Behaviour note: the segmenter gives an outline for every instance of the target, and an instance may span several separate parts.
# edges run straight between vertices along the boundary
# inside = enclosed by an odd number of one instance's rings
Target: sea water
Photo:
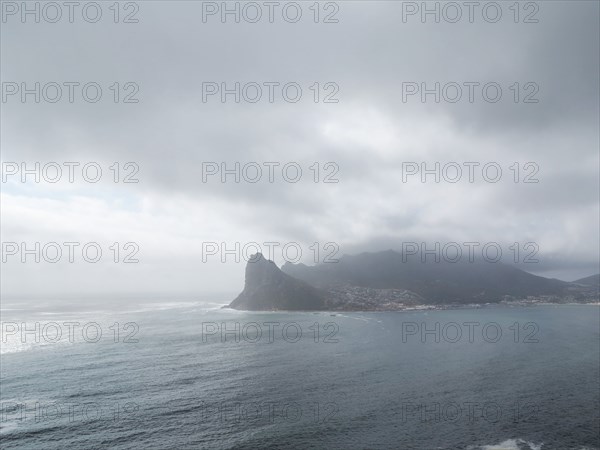
[[[219,302],[175,301],[98,303],[82,306],[3,301],[2,324],[0,445],[4,449],[110,448],[115,449],[255,448],[412,449],[599,449],[600,309],[597,305],[490,306],[440,310],[364,313],[246,312],[221,309]]]

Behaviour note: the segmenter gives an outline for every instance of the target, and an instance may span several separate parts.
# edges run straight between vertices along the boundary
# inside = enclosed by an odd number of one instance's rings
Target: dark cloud
[[[506,242],[535,239],[551,261],[537,270],[586,275],[596,270],[598,258],[598,187],[599,55],[598,2],[540,2],[539,24],[514,23],[510,15],[496,25],[477,18],[474,23],[402,23],[402,2],[341,2],[337,24],[289,23],[279,20],[272,24],[201,22],[201,2],[140,4],[139,24],[98,23],[24,24],[10,20],[2,26],[2,81],[34,82],[95,81],[105,88],[101,102],[20,103],[12,98],[2,105],[2,161],[99,161],[107,167],[115,161],[133,161],[140,165],[140,185],[115,187],[105,180],[97,185],[23,187],[3,184],[3,240],[18,240],[34,233],[42,221],[41,239],[49,239],[67,228],[76,240],[78,227],[110,236],[128,231],[146,244],[149,265],[137,269],[139,274],[173,273],[186,291],[217,287],[242,270],[237,264],[202,265],[201,273],[193,270],[201,240],[285,240],[306,243],[336,241],[345,252],[390,249],[407,239],[474,239]],[[506,169],[501,183],[403,183],[402,172],[404,162],[449,163],[496,161]],[[306,171],[301,183],[282,182],[236,183],[202,182],[202,162],[228,163],[298,162]],[[301,102],[218,103],[215,96],[202,103],[202,82],[297,82],[304,88]],[[504,91],[500,102],[484,102],[477,88],[475,101],[421,103],[416,95],[403,102],[402,82],[460,84],[471,81],[481,83],[498,82]],[[507,168],[514,163],[536,162],[540,169],[538,185],[514,184]],[[337,83],[339,104],[314,104],[310,87],[316,81]],[[313,183],[308,168],[315,162],[339,165],[338,184]],[[110,84],[133,82],[140,87],[137,104],[114,104]],[[18,265],[5,266],[13,280],[2,288],[14,293],[31,276]],[[514,82],[520,82],[520,101],[535,83],[539,103],[514,103]],[[120,275],[113,288],[133,291],[139,279]],[[64,289],[38,267],[47,289]],[[169,290],[168,280],[157,280],[157,289]]]

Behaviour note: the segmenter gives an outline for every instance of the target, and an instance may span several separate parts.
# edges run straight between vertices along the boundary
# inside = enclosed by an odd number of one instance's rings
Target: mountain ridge
[[[596,286],[596,287],[600,286],[600,274],[597,274],[579,279],[572,282],[572,283],[583,284],[583,285]]]
[[[251,257],[246,266],[244,290],[228,306],[234,309],[257,310],[320,310],[325,308],[324,298],[325,294],[318,289],[281,271],[274,262],[265,258],[260,252]]]
[[[374,311],[397,310],[420,306],[435,305],[487,303],[496,303],[504,301],[561,302],[588,302],[597,299],[597,290],[590,286],[537,276],[512,266],[498,262],[477,261],[469,262],[432,262],[410,261],[399,252],[389,250],[381,252],[366,252],[356,255],[344,255],[335,263],[323,263],[313,266],[286,262],[280,270],[273,261],[266,260],[262,254],[254,255],[246,266],[246,277],[244,291],[228,306],[235,309],[266,310],[350,310]]]

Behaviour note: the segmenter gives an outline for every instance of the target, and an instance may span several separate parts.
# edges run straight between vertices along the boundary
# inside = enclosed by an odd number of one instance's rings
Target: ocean
[[[220,309],[220,302],[181,301],[96,303],[82,306],[4,301],[2,307],[1,401],[0,442],[2,449],[185,449],[189,448],[244,449],[272,448],[293,449],[557,449],[600,449],[600,309],[598,305],[547,305],[527,306],[490,305],[457,309],[367,313],[247,312]]]

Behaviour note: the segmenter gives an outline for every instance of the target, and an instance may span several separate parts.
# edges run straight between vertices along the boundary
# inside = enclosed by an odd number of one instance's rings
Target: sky
[[[572,280],[599,272],[599,2],[588,1],[510,2],[483,2],[471,11],[465,2],[426,3],[431,13],[422,15],[422,2],[359,1],[331,2],[226,3],[231,13],[222,16],[223,2],[151,1],[122,3],[117,10],[111,2],[83,2],[72,11],[62,3],[26,2],[31,11],[23,16],[22,2],[3,2],[1,30],[1,182],[2,297],[58,298],[68,296],[153,295],[167,297],[241,291],[247,257],[259,249],[276,262],[330,263],[345,254],[406,248],[451,249],[502,249],[501,261],[543,276]]]

